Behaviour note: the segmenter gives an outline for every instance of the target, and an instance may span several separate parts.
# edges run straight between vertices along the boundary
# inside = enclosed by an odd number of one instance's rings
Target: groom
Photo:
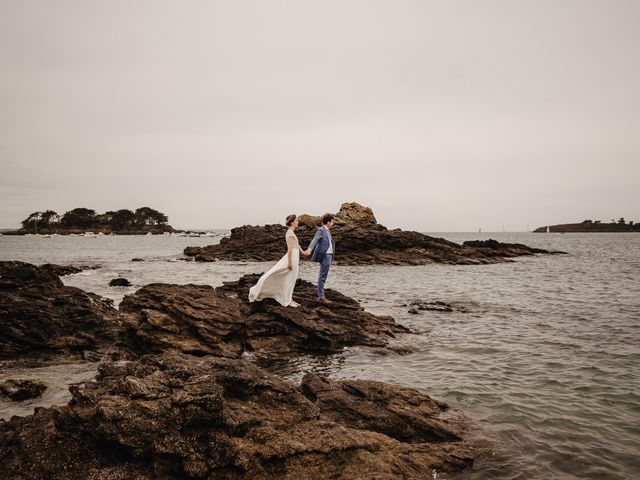
[[[330,267],[333,261],[335,250],[335,241],[332,240],[330,230],[333,226],[334,220],[334,215],[328,213],[323,216],[322,220],[323,226],[318,229],[313,239],[308,248],[304,253],[308,256],[313,250],[312,260],[320,263],[320,270],[317,285],[318,300],[324,303],[332,303],[325,297],[324,286]]]

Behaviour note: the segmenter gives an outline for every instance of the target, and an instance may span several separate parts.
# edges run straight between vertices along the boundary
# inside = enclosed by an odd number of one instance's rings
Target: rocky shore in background
[[[459,264],[467,265],[506,262],[511,258],[524,255],[565,253],[512,244],[507,246],[494,240],[487,242],[466,242],[462,245],[416,232],[397,229],[390,230],[377,222],[372,210],[356,203],[344,203],[335,218],[332,236],[336,243],[336,263],[340,265],[373,265],[378,264],[401,265],[422,265],[430,263]],[[222,260],[241,261],[278,261],[286,250],[284,245],[285,225],[245,226],[232,229],[230,237],[221,239],[219,244],[202,247],[187,247],[183,254],[202,262]],[[296,233],[303,249],[310,243],[321,221],[321,217],[302,215]]]
[[[248,275],[217,288],[199,285],[150,284],[125,297],[117,310],[110,301],[76,288],[65,286],[51,270],[20,262],[0,262],[0,362],[4,367],[63,363],[73,359],[102,360],[96,380],[69,387],[74,398],[65,406],[38,409],[33,415],[0,421],[0,469],[7,478],[112,478],[204,478],[245,479],[358,478],[423,479],[437,472],[448,472],[471,467],[476,451],[462,440],[465,424],[463,415],[415,390],[368,381],[334,381],[308,373],[299,386],[278,378],[243,358],[247,352],[292,357],[305,353],[329,354],[354,345],[387,348],[389,340],[408,330],[389,317],[369,314],[354,300],[335,291],[329,292],[334,303],[328,306],[315,300],[315,286],[300,279],[293,297],[303,306],[288,309],[268,300],[251,304],[246,301],[248,289],[259,275]],[[15,381],[3,385],[8,393],[23,389],[25,398],[42,392],[37,382],[28,385]]]
[[[580,223],[564,224],[551,225],[537,228],[533,233],[615,233],[623,233],[640,232],[640,224],[636,223],[632,221],[626,222],[624,218],[620,218],[617,222],[613,221],[609,223],[603,223],[599,221],[586,220]]]

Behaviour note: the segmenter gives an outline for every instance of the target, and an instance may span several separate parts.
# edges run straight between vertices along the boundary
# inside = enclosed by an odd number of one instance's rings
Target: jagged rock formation
[[[355,203],[344,203],[336,216],[332,236],[336,242],[336,263],[340,265],[363,265],[380,264],[403,265],[420,265],[430,263],[461,264],[480,264],[504,262],[517,255],[529,255],[535,253],[563,253],[530,248],[523,245],[518,249],[509,250],[500,246],[499,242],[484,244],[479,249],[468,242],[462,245],[439,238],[435,238],[418,232],[386,229],[383,225],[378,224],[371,209]],[[184,254],[198,261],[232,260],[237,261],[276,261],[287,251],[284,239],[286,227],[279,225],[251,226],[248,225],[232,229],[230,237],[221,239],[220,244],[203,247],[186,247]],[[300,215],[300,227],[296,230],[302,248],[307,248],[322,218],[308,215]]]
[[[463,243],[463,246],[473,248],[483,252],[488,257],[494,256],[495,257],[507,258],[537,254],[546,254],[550,253],[555,254],[560,254],[565,252],[550,251],[542,249],[529,247],[522,244],[517,244],[503,243],[490,239],[492,240],[480,241],[467,241]]]
[[[299,309],[284,307],[269,299],[250,304],[247,299],[249,288],[257,282],[259,275],[253,274],[215,289],[209,286],[187,285],[151,284],[124,298],[119,308],[128,315],[127,340],[131,349],[137,353],[159,352],[171,349],[195,355],[211,355],[236,358],[246,351],[266,353],[336,352],[347,346],[361,345],[382,347],[396,334],[409,331],[397,323],[390,317],[373,315],[367,312],[354,300],[330,289],[326,293],[333,302],[330,306],[317,302],[315,285],[299,279],[294,292],[294,299],[302,305]]]
[[[310,375],[297,387],[263,371],[246,361],[209,357],[200,358],[174,353],[166,353],[123,364],[109,363],[102,365],[96,381],[72,388],[73,400],[65,407],[40,409],[32,416],[0,422],[0,469],[11,478],[60,479],[198,478],[240,480],[341,478],[423,479],[432,476],[432,471],[447,472],[470,467],[475,452],[459,439],[465,423],[459,415],[444,415],[447,407],[414,390],[393,387],[375,382],[336,382]]]
[[[85,351],[98,349],[101,345],[113,343],[120,329],[117,310],[112,307],[111,301],[74,287],[65,286],[56,275],[45,269],[23,262],[0,261],[0,355],[0,360],[14,360],[18,359],[41,360],[56,356],[72,356],[81,354]]]

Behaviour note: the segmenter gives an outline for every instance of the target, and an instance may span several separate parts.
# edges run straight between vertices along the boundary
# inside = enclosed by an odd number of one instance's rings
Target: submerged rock
[[[336,216],[331,235],[336,243],[336,263],[340,265],[363,265],[380,264],[403,265],[421,265],[429,263],[462,264],[483,264],[509,261],[509,257],[539,253],[563,253],[537,249],[532,249],[523,245],[505,247],[494,240],[475,247],[472,241],[461,245],[440,238],[436,238],[417,232],[399,230],[388,230],[385,226],[378,224],[372,210],[356,203],[344,203]],[[249,261],[276,261],[286,252],[285,235],[286,227],[281,225],[245,226],[232,229],[230,237],[222,238],[219,244],[202,247],[187,247],[183,254],[204,262],[220,260]],[[321,216],[301,215],[297,234],[302,248],[307,248],[321,222]]]
[[[118,320],[118,311],[113,308],[110,300],[74,287],[64,286],[58,276],[45,269],[24,262],[0,261],[0,337],[0,360],[30,359],[39,360],[61,355],[76,355],[113,342],[117,336],[120,328]]]
[[[417,314],[421,311],[429,311],[450,312],[454,312],[454,311],[463,313],[467,311],[464,307],[457,305],[453,305],[445,302],[439,301],[414,301],[408,304],[404,304],[405,307],[409,307],[408,313]]]
[[[237,480],[341,478],[425,479],[434,471],[449,472],[470,467],[475,453],[459,439],[464,426],[460,416],[443,415],[447,407],[416,391],[370,382],[336,382],[308,375],[299,388],[242,360],[207,357],[200,358],[174,353],[146,356],[137,361],[123,364],[107,363],[102,366],[95,382],[72,388],[73,399],[67,406],[39,409],[31,416],[0,423],[0,469],[16,478],[114,478],[202,478]]]
[[[408,332],[407,328],[396,323],[391,317],[374,315],[365,311],[356,301],[333,290],[327,290],[327,296],[334,302],[328,306],[318,301],[314,284],[298,279],[293,297],[302,306],[298,308],[284,307],[269,299],[253,303],[247,302],[249,288],[257,282],[259,275],[252,274],[218,288],[200,285],[151,284],[124,298],[119,309],[127,314],[127,340],[131,349],[137,353],[158,352],[171,349],[195,355],[212,355],[235,358],[247,351],[266,353],[336,352],[348,346],[359,345],[382,347],[398,333]]]
[[[127,287],[132,285],[131,284],[126,278],[115,278],[110,281],[109,286],[123,286]]]
[[[9,379],[0,384],[0,394],[4,395],[14,401],[20,401],[39,397],[47,389],[46,385],[41,382],[29,380],[21,380]]]

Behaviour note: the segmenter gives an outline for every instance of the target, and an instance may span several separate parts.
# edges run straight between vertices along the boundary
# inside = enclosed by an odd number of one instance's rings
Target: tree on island
[[[115,231],[119,231],[134,227],[135,213],[128,209],[121,209],[114,212],[107,212],[107,215],[111,214],[110,223],[111,228]]]
[[[94,209],[80,208],[76,208],[67,212],[62,216],[61,223],[64,227],[92,227],[96,225],[96,213]]]
[[[47,210],[43,212],[38,211],[31,213],[26,219],[21,222],[23,229],[29,231],[33,230],[36,234],[38,230],[48,230],[54,227],[60,220],[60,216],[54,210]]]
[[[168,222],[168,217],[164,214],[160,212],[149,207],[140,207],[135,212],[135,225],[139,227],[157,225],[164,225]]]

